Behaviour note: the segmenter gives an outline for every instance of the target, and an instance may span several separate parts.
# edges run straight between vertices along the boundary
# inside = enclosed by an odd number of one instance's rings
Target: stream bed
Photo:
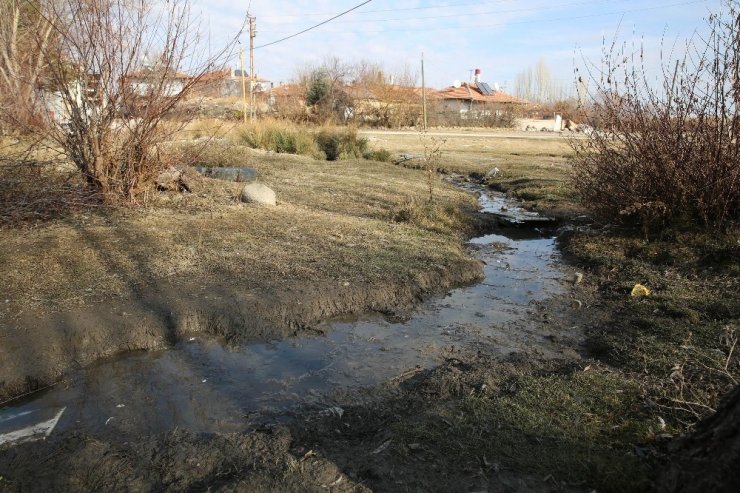
[[[405,322],[391,322],[378,315],[324,322],[321,328],[325,335],[291,338],[283,341],[231,347],[201,335],[163,351],[135,352],[98,363],[74,374],[51,389],[0,410],[0,443],[41,437],[53,431],[78,430],[93,434],[117,434],[125,437],[164,432],[177,428],[208,432],[239,431],[261,416],[286,416],[299,407],[311,405],[329,412],[340,412],[332,399],[334,392],[371,387],[399,376],[434,367],[457,351],[484,348],[487,352],[504,356],[513,352],[531,350],[557,355],[558,347],[524,322],[539,302],[564,293],[565,274],[558,267],[559,259],[553,234],[524,224],[522,228],[502,228],[499,232],[470,240],[471,253],[485,263],[483,282],[454,290],[446,296],[421,304]],[[515,224],[538,218],[505,199],[480,190],[482,211],[510,217]]]

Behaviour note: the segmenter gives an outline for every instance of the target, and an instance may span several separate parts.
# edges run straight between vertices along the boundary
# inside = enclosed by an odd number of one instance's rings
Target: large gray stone
[[[210,167],[196,166],[195,170],[207,177],[221,180],[230,181],[242,182],[255,180],[257,172],[255,168],[250,168],[244,167],[240,168],[220,167]]]
[[[244,186],[240,195],[240,199],[242,202],[263,204],[272,206],[276,205],[276,195],[274,191],[265,185],[257,183],[251,183]]]

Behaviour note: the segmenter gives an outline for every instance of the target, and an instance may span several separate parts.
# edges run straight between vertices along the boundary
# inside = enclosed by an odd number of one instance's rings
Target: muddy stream
[[[91,434],[135,436],[169,431],[177,427],[195,431],[222,432],[242,430],[265,415],[278,420],[301,407],[314,406],[321,412],[341,412],[332,398],[338,392],[372,387],[393,378],[435,366],[457,351],[481,349],[502,356],[515,351],[558,352],[557,346],[523,321],[536,309],[536,303],[565,292],[554,236],[530,225],[518,228],[501,228],[500,232],[472,239],[469,243],[472,254],[484,262],[485,279],[480,283],[451,291],[447,296],[424,303],[405,322],[391,322],[378,315],[326,322],[321,328],[325,335],[293,338],[279,342],[251,344],[238,347],[224,346],[217,340],[198,336],[164,351],[131,353],[96,364],[71,376],[51,389],[0,410],[0,436],[19,437],[18,429],[36,437],[45,432],[38,424],[54,425],[54,431],[79,430]],[[483,212],[502,214],[513,223],[538,219],[505,199],[482,192],[480,201]]]

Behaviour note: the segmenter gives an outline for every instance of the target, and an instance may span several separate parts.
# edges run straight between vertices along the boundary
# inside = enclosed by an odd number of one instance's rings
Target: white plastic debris
[[[42,440],[50,436],[67,407],[62,407],[54,417],[49,420],[16,430],[2,434],[0,434],[0,445],[9,444],[13,444],[28,441]]]
[[[384,442],[378,447],[373,451],[372,450],[371,455],[375,455],[380,453],[387,449],[390,445],[392,443],[392,439],[388,439],[388,440]]]

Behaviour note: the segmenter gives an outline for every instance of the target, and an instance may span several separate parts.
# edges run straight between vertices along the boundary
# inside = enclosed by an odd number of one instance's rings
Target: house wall
[[[142,80],[142,79],[131,81],[131,87],[134,93],[138,96],[148,96],[159,85],[159,81]],[[182,80],[173,79],[165,82],[162,87],[162,95],[166,97],[174,97],[180,94],[184,90],[185,84]]]

